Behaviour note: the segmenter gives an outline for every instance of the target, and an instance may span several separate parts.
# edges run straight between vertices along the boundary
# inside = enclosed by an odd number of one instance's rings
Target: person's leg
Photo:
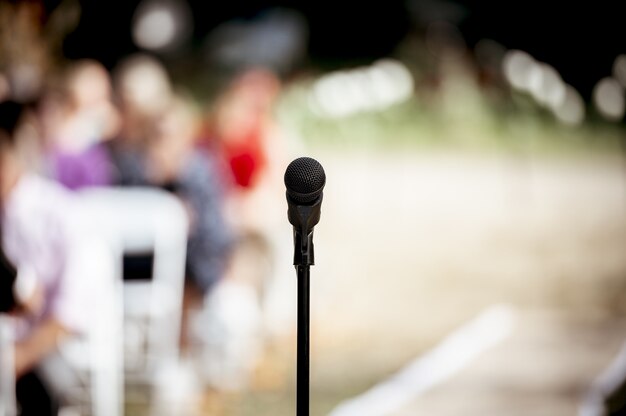
[[[16,383],[16,395],[20,416],[57,416],[59,408],[58,404],[51,396],[36,373],[31,371],[18,379]]]

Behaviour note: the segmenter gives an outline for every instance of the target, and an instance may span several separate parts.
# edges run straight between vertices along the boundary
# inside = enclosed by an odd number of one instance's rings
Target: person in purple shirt
[[[112,102],[110,77],[105,68],[96,61],[82,60],[74,63],[68,68],[59,89],[50,89],[42,101],[40,112],[44,134],[44,142],[48,175],[66,187],[73,190],[85,187],[110,185],[112,172],[110,157],[106,142],[118,133],[120,125],[120,116]]]

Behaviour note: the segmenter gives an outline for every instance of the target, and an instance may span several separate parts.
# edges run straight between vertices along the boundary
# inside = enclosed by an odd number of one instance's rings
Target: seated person
[[[90,235],[79,228],[79,216],[71,195],[59,185],[28,172],[21,150],[21,142],[27,132],[34,131],[29,124],[29,115],[24,106],[15,102],[5,101],[0,104],[0,223],[2,254],[2,307],[14,315],[15,331],[15,372],[17,381],[16,392],[22,415],[37,415],[54,414],[53,400],[40,399],[37,394],[45,391],[45,382],[38,375],[41,366],[55,351],[60,343],[71,335],[83,333],[87,328],[94,303],[90,295],[96,291],[90,265],[86,263],[85,251],[91,245],[84,239]],[[49,385],[60,383],[62,377],[56,375]],[[12,286],[10,296],[5,292]]]
[[[40,110],[41,123],[46,153],[46,159],[48,174],[69,189],[77,189],[90,186],[100,186],[109,185],[112,180],[111,163],[106,141],[116,135],[120,125],[119,115],[112,102],[110,80],[106,69],[96,61],[83,60],[73,63],[67,70],[60,88],[50,89],[41,101]]]
[[[124,146],[124,151],[113,152],[113,158],[118,174],[118,184],[126,186],[154,186],[170,191],[180,198],[188,210],[191,227],[188,241],[186,267],[189,280],[188,288],[200,296],[207,294],[222,277],[232,245],[232,234],[224,218],[222,187],[214,159],[210,153],[200,151],[195,147],[196,133],[196,117],[190,102],[182,97],[172,99],[159,119],[151,125],[145,138],[132,149],[128,146]]]

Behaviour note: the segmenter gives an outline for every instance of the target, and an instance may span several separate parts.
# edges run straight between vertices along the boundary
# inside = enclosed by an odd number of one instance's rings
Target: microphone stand
[[[296,391],[296,416],[309,416],[309,398],[310,328],[310,265],[314,265],[313,227],[320,219],[320,207],[322,198],[320,197],[311,205],[289,205],[288,214],[290,220],[294,227],[294,264],[296,268],[298,281],[297,288],[297,348]]]
[[[304,266],[297,266],[298,289],[297,341],[297,359],[296,382],[296,416],[309,416],[309,364],[310,342],[309,330],[310,292],[310,269],[308,265]]]

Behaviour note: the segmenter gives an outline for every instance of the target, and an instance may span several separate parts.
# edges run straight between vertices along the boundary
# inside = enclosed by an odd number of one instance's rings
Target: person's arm
[[[59,340],[65,337],[70,333],[61,323],[54,319],[47,319],[37,326],[27,338],[19,342],[15,346],[15,367],[16,379],[26,373],[38,364],[43,358],[56,349]]]

